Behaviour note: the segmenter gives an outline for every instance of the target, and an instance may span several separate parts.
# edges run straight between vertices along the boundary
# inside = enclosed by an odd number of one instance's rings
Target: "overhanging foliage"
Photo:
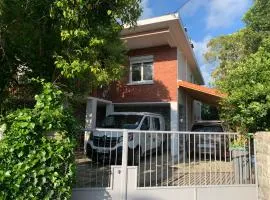
[[[22,85],[28,85],[28,79],[33,77],[35,78],[39,77],[44,79],[48,82],[58,82],[62,89],[81,96],[88,95],[92,88],[108,84],[112,81],[120,79],[124,71],[123,66],[126,61],[126,50],[124,45],[120,38],[120,33],[125,24],[135,25],[137,20],[141,13],[140,0],[70,0],[54,0],[50,1],[40,0],[2,0],[0,4],[0,72],[1,76],[0,83],[0,109],[3,104],[2,103],[9,95],[11,91],[16,90]],[[23,90],[27,94],[29,90]]]

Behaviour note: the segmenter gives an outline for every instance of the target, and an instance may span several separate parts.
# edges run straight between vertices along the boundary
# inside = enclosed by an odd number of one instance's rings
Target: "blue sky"
[[[167,14],[172,13],[179,11],[182,21],[184,25],[188,30],[188,34],[192,41],[194,45],[194,51],[206,83],[207,85],[211,80],[211,73],[215,67],[213,64],[209,64],[204,61],[203,54],[207,49],[207,45],[208,41],[212,38],[220,35],[224,35],[232,33],[244,27],[244,23],[242,21],[243,14],[249,9],[252,4],[252,0],[142,0],[142,5],[144,9],[142,17],[143,19]]]

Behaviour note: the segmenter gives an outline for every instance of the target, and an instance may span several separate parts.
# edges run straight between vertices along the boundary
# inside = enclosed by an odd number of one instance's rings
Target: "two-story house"
[[[129,63],[126,65],[128,73],[121,81],[113,84],[92,96],[88,98],[86,112],[86,128],[93,128],[97,127],[104,116],[113,111],[127,111],[160,113],[165,117],[167,130],[182,131],[189,130],[194,120],[201,120],[201,102],[215,104],[223,96],[213,89],[203,87],[204,81],[194,55],[193,50],[186,32],[177,14],[167,15],[138,21],[136,28],[126,28],[122,31],[121,36],[122,40],[126,43],[128,49]]]

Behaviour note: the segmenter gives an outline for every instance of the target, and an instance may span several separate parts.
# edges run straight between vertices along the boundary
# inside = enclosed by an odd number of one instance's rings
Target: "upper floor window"
[[[130,73],[129,82],[132,83],[143,83],[152,83],[153,81],[153,56],[144,56],[140,57],[134,57],[130,58]]]

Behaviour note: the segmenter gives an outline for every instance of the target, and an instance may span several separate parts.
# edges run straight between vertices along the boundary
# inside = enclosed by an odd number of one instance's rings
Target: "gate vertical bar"
[[[125,128],[125,130],[123,130],[123,143],[122,160],[122,170],[121,192],[121,200],[126,200],[127,198],[127,168],[128,152],[128,132]]]

